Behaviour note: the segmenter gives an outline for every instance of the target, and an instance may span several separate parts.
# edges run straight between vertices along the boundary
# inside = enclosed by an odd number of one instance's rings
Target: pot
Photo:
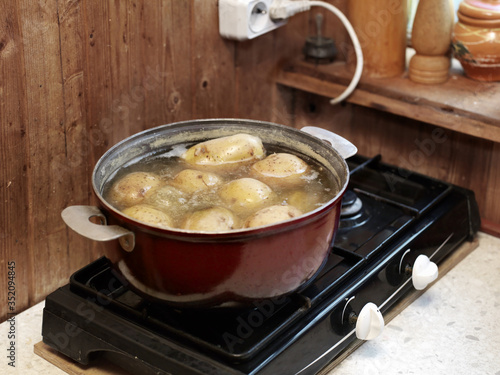
[[[348,168],[344,159],[356,153],[356,147],[339,136],[319,128],[309,127],[299,130],[286,126],[259,121],[231,119],[210,119],[189,121],[160,126],[134,135],[113,146],[97,162],[92,175],[93,189],[100,206],[70,206],[61,213],[68,226],[85,237],[99,241],[111,241],[106,248],[106,254],[131,286],[144,295],[176,306],[201,307],[247,303],[261,299],[276,298],[297,290],[311,281],[325,263],[339,223],[341,200],[349,180]],[[228,232],[212,233],[154,227],[131,219],[109,204],[102,196],[104,187],[120,168],[146,156],[168,152],[175,145],[199,142],[238,133],[246,133],[259,136],[265,144],[275,146],[289,152],[300,153],[318,162],[329,172],[337,187],[338,193],[324,205],[300,217],[264,227],[233,230]],[[104,225],[94,224],[89,220],[93,217],[99,217]]]

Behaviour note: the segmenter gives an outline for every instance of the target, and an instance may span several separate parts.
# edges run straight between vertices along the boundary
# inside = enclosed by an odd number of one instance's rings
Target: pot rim
[[[114,145],[101,156],[95,165],[92,175],[92,186],[95,194],[104,208],[120,218],[124,222],[143,231],[170,238],[178,238],[184,240],[188,237],[192,240],[204,241],[208,239],[235,239],[240,240],[242,236],[269,235],[284,231],[292,230],[298,226],[302,226],[322,216],[335,207],[344,194],[349,182],[349,167],[344,159],[335,148],[316,137],[292,127],[270,122],[257,120],[232,118],[212,118],[210,119],[200,119],[183,121],[156,126],[134,134],[122,140]],[[345,181],[335,196],[321,206],[298,217],[269,225],[251,228],[243,228],[217,232],[199,231],[176,228],[165,228],[156,226],[130,218],[107,202],[102,195],[100,189],[96,184],[96,176],[105,160],[112,154],[131,141],[140,139],[167,127],[174,129],[184,127],[188,125],[195,126],[223,123],[229,125],[264,125],[294,133],[299,135],[315,145],[334,153],[343,166],[345,173]],[[333,170],[320,162],[327,170]],[[123,167],[123,163],[117,167],[115,171]],[[105,182],[110,181],[108,176]],[[299,152],[296,148],[291,148]],[[342,179],[343,175],[338,177]]]

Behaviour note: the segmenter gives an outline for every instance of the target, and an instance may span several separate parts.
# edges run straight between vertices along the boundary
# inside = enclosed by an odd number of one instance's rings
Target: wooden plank
[[[5,275],[0,281],[0,314],[0,321],[6,320],[8,313],[20,312],[29,305],[29,289],[28,284],[32,269],[31,258],[28,251],[29,247],[28,230],[29,212],[31,186],[28,174],[29,162],[29,148],[27,119],[28,111],[24,87],[26,80],[24,74],[16,74],[24,64],[23,43],[22,33],[18,14],[19,10],[17,2],[11,1],[1,1],[0,6],[0,164],[0,268],[0,274]],[[14,281],[16,285],[15,305],[8,305],[8,262],[15,262],[15,271],[16,275]]]
[[[98,359],[90,365],[82,365],[61,354],[42,342],[40,342],[34,345],[34,353],[52,364],[63,371],[71,375],[129,375],[132,373],[125,371],[125,370],[102,359]]]
[[[64,130],[64,97],[62,79],[59,25],[57,1],[48,1],[34,5],[31,1],[19,0],[19,13],[24,37],[24,64],[26,101],[28,112],[26,120],[29,149],[28,181],[31,188],[28,227],[28,252],[32,258],[33,270],[27,281],[29,285],[30,302],[35,303],[60,285],[62,278],[68,277],[67,259],[62,255],[66,253],[66,229],[61,221],[60,214],[66,203],[66,194],[68,190],[64,176],[59,171],[57,165],[64,164],[66,157],[66,146]]]
[[[440,146],[446,150],[439,158],[442,170],[448,172],[444,179],[454,184],[468,188],[475,191],[476,199],[480,208],[481,216],[487,219],[492,212],[490,208],[495,207],[500,210],[500,204],[497,199],[493,199],[489,193],[495,187],[490,182],[489,172],[492,161],[492,153],[495,143],[481,139],[475,139],[462,134],[448,134],[448,140]]]
[[[101,63],[101,72],[97,67],[95,74],[99,75],[109,70],[110,76],[109,82],[103,87],[97,82],[89,88],[93,91],[100,90],[105,97],[101,114],[93,122],[105,120],[109,122],[110,133],[104,139],[109,138],[107,147],[103,147],[99,154],[120,140],[134,133],[134,120],[144,112],[140,110],[143,101],[138,100],[131,95],[132,88],[138,84],[137,73],[139,62],[134,59],[139,54],[139,43],[143,43],[137,26],[139,9],[143,6],[141,2],[119,1],[110,1],[102,1],[108,5],[101,10],[95,4],[92,8],[93,17],[99,17],[101,23],[95,25],[99,28],[90,30],[92,37],[88,50],[90,61],[99,61],[101,52],[107,57]],[[90,106],[94,108],[96,103],[91,101]]]
[[[273,47],[275,64],[279,61],[286,61],[302,53],[301,51],[310,26],[310,15],[306,13],[302,13],[291,18],[286,25],[279,28],[273,32],[275,37]],[[271,91],[272,95],[270,105],[272,109],[271,115],[268,120],[281,124],[294,126],[294,112],[295,92],[281,86],[273,84]],[[275,65],[270,73],[274,75],[277,67]],[[270,83],[274,83],[273,75],[268,78]]]
[[[488,187],[485,192],[485,199],[488,204],[484,211],[486,218],[493,223],[497,223],[497,228],[496,236],[500,236],[500,230],[497,229],[500,225],[500,151],[500,143],[495,143],[493,146],[490,157],[491,159],[489,167],[488,180]]]
[[[113,21],[110,25],[112,59],[111,63],[114,74],[113,83],[113,100],[124,112],[126,126],[118,135],[123,138],[134,133],[171,121],[171,112],[168,108],[180,110],[180,95],[170,97],[176,81],[182,81],[185,88],[190,89],[189,65],[184,62],[189,60],[189,56],[175,56],[175,64],[172,55],[172,44],[178,39],[183,40],[183,45],[190,45],[190,32],[182,36],[181,31],[187,30],[185,25],[174,33],[174,25],[189,24],[190,18],[189,1],[176,2],[172,0],[168,1],[110,2],[109,8],[118,24],[123,23],[120,30],[114,30]],[[190,111],[190,105],[184,105],[183,109]],[[185,92],[184,99],[191,96]],[[112,123],[117,123],[121,120],[117,118]],[[178,69],[178,76],[174,73]]]
[[[84,39],[85,63],[84,71],[87,136],[90,149],[88,163],[93,166],[101,155],[113,144],[122,138],[117,133],[128,133],[128,108],[121,103],[119,95],[113,95],[113,90],[119,91],[119,87],[122,79],[128,82],[126,74],[115,76],[112,70],[120,68],[112,63],[111,34],[110,30],[111,24],[115,25],[126,16],[126,11],[113,13],[114,9],[109,10],[109,1],[101,1],[97,2],[85,0],[81,4],[81,11],[83,16],[84,30]],[[113,2],[118,8],[124,2]],[[115,48],[121,48],[115,44]]]
[[[96,159],[108,148],[117,142],[139,131],[169,122],[184,120],[192,117],[191,58],[191,0],[173,1],[118,1],[108,0],[105,4],[87,3],[87,33],[93,39],[87,44],[88,76],[91,77],[88,88],[90,112],[91,131],[97,134],[94,153]]]
[[[481,226],[481,231],[482,231],[493,236],[500,237],[500,224],[487,219],[482,219]]]
[[[51,166],[57,171],[64,188],[61,210],[68,206],[78,204],[89,204],[92,191],[90,181],[91,167],[87,162],[90,152],[90,146],[88,142],[85,105],[86,101],[86,95],[84,83],[84,74],[85,54],[84,45],[86,40],[85,36],[81,3],[74,0],[64,0],[58,2],[58,16],[60,39],[61,67],[64,113],[64,120],[65,158],[58,163],[52,161]],[[61,264],[65,264],[67,275],[91,262],[97,256],[92,253],[90,244],[79,235],[72,231],[60,220],[60,224],[66,232],[67,240],[65,246],[65,254],[61,254],[60,259]],[[68,277],[63,277],[57,282],[62,283]]]
[[[192,31],[190,27],[192,0],[170,1],[109,2],[110,17],[114,21],[110,22],[111,54],[111,62],[113,77],[113,87],[112,92],[113,104],[112,124],[124,124],[118,132],[121,139],[142,130],[170,122],[186,120],[192,117],[191,66],[191,43]]]
[[[275,33],[269,33],[255,39],[243,42],[236,42],[235,46],[236,50],[235,65],[236,69],[235,74],[235,91],[236,95],[235,104],[235,116],[241,118],[245,118],[261,120],[266,120],[271,116],[272,108],[270,104],[272,101],[272,91],[274,87],[274,83],[269,79],[258,72],[272,71],[274,64],[274,55],[271,51],[274,49],[275,37]],[[267,103],[267,105],[255,105],[258,103]]]
[[[236,96],[235,87],[235,43],[224,39],[219,35],[218,26],[218,4],[217,0],[193,0],[191,16],[191,28],[193,32],[191,42],[191,70],[192,115],[196,118],[214,118],[235,117],[236,107],[235,100]]]
[[[158,53],[158,61],[150,66],[157,69],[163,79],[154,81],[153,76],[146,77],[152,84],[159,83],[159,90],[152,90],[151,99],[154,94],[158,103],[157,110],[153,110],[147,112],[157,112],[160,116],[159,123],[167,123],[191,119],[193,104],[191,68],[192,55],[191,40],[196,37],[191,28],[191,23],[193,8],[193,0],[172,0],[160,2],[161,21],[159,25],[161,38],[161,43],[156,49]]]
[[[349,102],[432,124],[477,137],[500,142],[500,110],[496,104],[500,91],[500,83],[482,83],[473,81],[455,73],[445,84],[430,86],[422,85],[411,82],[404,76],[379,80],[371,78],[363,78],[354,93],[347,99]],[[300,58],[284,65],[277,75],[276,81],[283,85],[333,98],[342,92],[350,80],[352,74],[343,63],[336,63],[328,65],[316,65],[305,62]]]

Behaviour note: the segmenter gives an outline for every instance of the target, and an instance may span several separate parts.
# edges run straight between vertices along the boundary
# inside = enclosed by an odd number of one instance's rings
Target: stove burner
[[[340,219],[339,228],[344,229],[350,229],[361,226],[367,222],[370,218],[367,208],[364,206],[363,202],[353,190],[347,190],[342,200],[341,215]]]
[[[361,199],[357,197],[356,193],[351,190],[347,190],[342,200],[341,217],[348,217],[352,216],[356,214],[361,210],[363,205]]]

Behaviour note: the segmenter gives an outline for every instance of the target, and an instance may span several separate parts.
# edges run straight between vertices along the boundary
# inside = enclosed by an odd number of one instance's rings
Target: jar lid
[[[460,3],[458,11],[458,15],[462,14],[463,16],[479,20],[500,20],[500,0],[465,0]]]

